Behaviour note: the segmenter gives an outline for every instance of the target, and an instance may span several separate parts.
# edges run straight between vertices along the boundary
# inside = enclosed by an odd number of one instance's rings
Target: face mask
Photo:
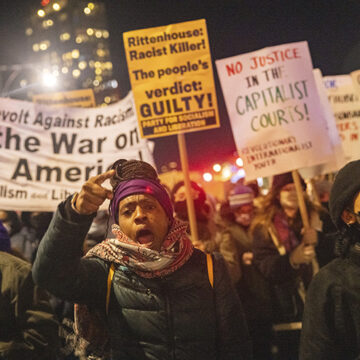
[[[249,226],[251,222],[252,218],[253,217],[249,214],[245,213],[243,214],[235,214],[235,219],[236,223],[237,223],[244,226]]]
[[[288,208],[295,209],[297,210],[299,206],[298,204],[298,200],[296,191],[294,188],[293,190],[287,191],[281,191],[280,194],[280,203],[283,208]]]

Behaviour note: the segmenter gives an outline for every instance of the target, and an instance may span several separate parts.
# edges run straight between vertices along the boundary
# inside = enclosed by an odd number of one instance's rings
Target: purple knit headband
[[[171,201],[168,194],[163,186],[157,182],[149,179],[131,179],[133,180],[124,181],[120,182],[118,186],[115,189],[113,198],[110,203],[110,209],[112,217],[115,223],[118,224],[118,218],[119,204],[121,200],[130,195],[139,194],[148,194],[153,196],[160,204],[164,209],[166,214],[171,221],[173,218],[173,209]]]

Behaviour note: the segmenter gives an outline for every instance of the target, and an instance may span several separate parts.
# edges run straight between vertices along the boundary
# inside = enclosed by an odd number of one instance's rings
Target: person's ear
[[[346,209],[342,212],[341,216],[342,220],[348,225],[355,223],[356,219],[355,215]]]

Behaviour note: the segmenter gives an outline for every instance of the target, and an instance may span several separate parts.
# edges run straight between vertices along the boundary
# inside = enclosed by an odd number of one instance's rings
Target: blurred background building
[[[56,92],[92,88],[94,92],[97,106],[104,106],[119,99],[118,83],[113,76],[113,66],[110,55],[109,42],[110,35],[107,24],[105,4],[100,1],[62,0],[42,0],[32,11],[27,19],[25,32],[27,39],[28,64],[24,64],[18,68],[13,68],[13,73],[9,76],[7,90],[12,95],[10,90],[15,89],[19,96],[11,96],[30,101],[34,94],[52,91]]]

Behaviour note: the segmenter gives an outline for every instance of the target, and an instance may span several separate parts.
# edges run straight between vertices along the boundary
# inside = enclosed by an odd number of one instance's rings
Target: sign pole
[[[299,174],[297,170],[293,170],[292,175],[296,189],[298,199],[299,203],[299,207],[300,213],[305,230],[306,229],[310,228],[310,224],[307,210],[304,197],[301,183]],[[316,258],[315,257],[312,261],[313,276],[314,275],[319,271],[319,266]]]
[[[196,243],[198,242],[198,235],[196,219],[194,204],[193,199],[191,193],[191,185],[189,173],[188,160],[185,137],[184,133],[178,133],[178,142],[181,164],[182,170],[183,170],[186,199],[188,215],[190,227],[192,241]]]

